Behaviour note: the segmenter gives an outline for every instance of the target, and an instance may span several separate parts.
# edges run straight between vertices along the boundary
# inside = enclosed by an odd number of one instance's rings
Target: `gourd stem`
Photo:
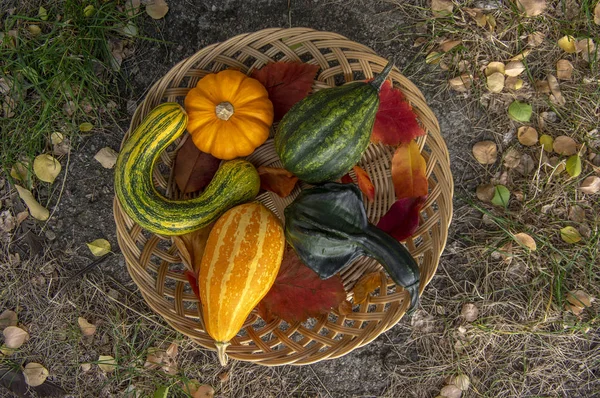
[[[234,113],[234,108],[232,104],[229,102],[225,101],[216,105],[215,110],[215,112],[218,118],[225,121],[229,120],[229,119]]]
[[[384,68],[380,74],[369,83],[379,91],[385,80],[386,80],[390,73],[393,67],[394,66],[392,62],[390,61]]]
[[[228,357],[226,353],[226,349],[230,344],[230,342],[215,342],[215,345],[217,349],[217,355],[221,366],[226,366],[228,362]]]
[[[419,296],[420,272],[417,264],[412,256],[404,246],[394,238],[385,232],[370,223],[364,231],[368,238],[361,242],[368,256],[375,258],[382,264],[393,281],[409,292],[411,299],[410,312],[414,311],[418,303]]]

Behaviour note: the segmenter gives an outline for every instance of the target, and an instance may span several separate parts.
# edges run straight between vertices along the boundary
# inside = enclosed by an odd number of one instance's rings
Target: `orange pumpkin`
[[[189,117],[187,128],[195,145],[203,152],[209,153],[218,158],[226,160],[249,155],[267,140],[274,115],[273,106],[268,97],[268,92],[260,82],[236,70],[225,70],[215,74],[210,74],[202,78],[198,83],[196,87],[190,90],[184,101],[185,109]]]

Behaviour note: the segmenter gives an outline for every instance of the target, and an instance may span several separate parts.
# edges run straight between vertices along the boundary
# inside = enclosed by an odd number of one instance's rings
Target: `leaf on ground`
[[[168,5],[165,0],[150,0],[146,4],[146,12],[151,18],[156,19],[160,19],[164,17],[167,13],[169,9]]]
[[[390,235],[399,241],[403,241],[413,235],[419,226],[419,219],[420,211],[426,199],[426,196],[419,196],[417,197],[402,198],[394,202],[386,214],[378,222],[377,227]]]
[[[178,250],[182,261],[189,271],[198,272],[209,234],[214,224],[213,222],[205,227],[187,234],[173,236],[172,239]]]
[[[577,145],[574,139],[570,137],[566,136],[560,136],[554,139],[553,146],[554,151],[560,155],[571,156],[577,153]]]
[[[516,0],[517,5],[520,11],[524,12],[526,17],[532,17],[540,15],[546,10],[547,6],[546,0]]]
[[[493,93],[499,93],[503,90],[505,83],[505,78],[504,74],[499,72],[495,72],[488,76],[487,77],[487,86],[489,91]]]
[[[538,141],[538,133],[536,129],[532,127],[528,126],[520,126],[517,132],[518,140],[522,145],[531,146],[535,145]]]
[[[557,78],[561,80],[569,80],[571,79],[574,68],[573,64],[569,61],[564,59],[562,59],[557,62],[556,66],[557,74]]]
[[[290,172],[282,168],[277,168],[261,166],[257,170],[260,177],[260,188],[277,194],[280,197],[284,198],[290,195],[296,185],[298,178]]]
[[[536,251],[537,247],[535,240],[529,235],[521,232],[522,233],[518,233],[513,236],[514,240],[522,246],[532,251]]]
[[[10,349],[17,349],[21,347],[29,338],[29,334],[24,330],[16,326],[8,326],[3,330],[4,340],[4,346]]]
[[[582,240],[582,236],[580,234],[578,230],[571,226],[563,227],[560,231],[561,239],[565,242],[571,244],[577,243],[578,242]]]
[[[568,53],[575,53],[577,52],[575,44],[576,43],[574,37],[569,35],[564,36],[558,40],[558,46],[564,51]]]
[[[528,44],[531,47],[535,47],[540,46],[543,42],[546,36],[545,33],[539,31],[535,31],[527,36]]]
[[[462,308],[461,311],[461,315],[467,322],[471,322],[475,321],[478,317],[479,313],[479,309],[478,308],[475,304],[471,303],[465,303]]]
[[[347,298],[340,275],[335,275],[322,281],[316,273],[302,263],[292,248],[287,248],[276,280],[268,293],[258,305],[258,310],[261,317],[268,322],[277,317],[282,319],[289,323],[302,322],[310,318],[329,313],[332,308],[337,308],[341,302]]]
[[[43,365],[33,362],[29,362],[25,367],[23,371],[24,378],[26,384],[32,387],[36,387],[42,385],[45,381],[49,375],[48,371]]]
[[[65,137],[61,132],[52,132],[50,136],[50,140],[52,145],[56,145],[62,143]]]
[[[94,157],[94,159],[98,161],[104,168],[108,169],[112,169],[116,163],[118,155],[118,153],[109,147],[105,147],[98,151]]]
[[[139,12],[141,0],[126,0],[125,5],[125,7],[128,17],[132,18],[133,17]]]
[[[80,366],[82,372],[85,373],[91,370],[92,364],[90,363],[82,363]]]
[[[600,190],[600,177],[596,176],[589,176],[583,180],[580,186],[579,185],[579,190],[587,194],[595,194],[599,192]]]
[[[109,242],[105,239],[98,239],[86,244],[91,252],[94,256],[99,257],[108,254],[111,250],[111,246]]]
[[[456,385],[451,384],[443,387],[440,391],[440,396],[444,397],[445,398],[461,398],[462,392]]]
[[[512,169],[517,168],[520,164],[521,159],[522,155],[518,150],[514,148],[509,148],[505,153],[503,159],[503,163],[505,167]]]
[[[94,127],[93,123],[85,122],[81,124],[80,123],[79,130],[82,132],[87,132],[91,131]]]
[[[371,137],[371,141],[375,143],[382,143],[395,146],[401,143],[406,143],[417,137],[425,134],[425,131],[420,126],[416,115],[400,90],[393,87],[389,80],[385,80],[379,93],[380,104],[376,116]]]
[[[78,324],[83,336],[93,336],[96,332],[96,326],[89,322],[84,318],[82,317],[78,317]]]
[[[370,294],[376,289],[380,287],[381,280],[381,276],[380,272],[373,272],[362,276],[358,281],[352,290],[353,294],[353,300],[354,304],[360,304],[366,301]]]
[[[485,165],[495,163],[497,159],[497,145],[492,141],[487,140],[478,142],[473,146],[472,151],[473,155],[478,162]]]
[[[53,183],[56,178],[61,171],[61,163],[49,154],[42,154],[37,156],[34,160],[33,167],[33,171],[37,178],[44,182]]]
[[[550,136],[546,134],[545,134],[540,137],[539,141],[542,146],[544,151],[549,153],[553,151],[553,147],[554,141],[553,137]]]
[[[361,191],[367,198],[371,202],[373,202],[375,197],[375,188],[367,172],[359,166],[354,166],[353,169],[356,175],[358,183],[358,186]]]
[[[491,201],[493,205],[500,207],[507,207],[510,199],[510,191],[503,185],[496,185],[494,195]]]
[[[579,53],[584,60],[589,63],[595,61],[597,56],[596,46],[592,38],[577,40],[575,45],[577,53]]]
[[[90,4],[85,7],[83,11],[84,16],[88,18],[94,15],[95,11],[95,9],[94,5]]]
[[[408,144],[404,143],[397,148],[392,159],[392,168],[391,173],[397,199],[424,196],[428,195],[428,181],[426,175],[426,161],[419,151],[419,147],[415,140],[411,140]]]
[[[515,100],[509,105],[508,112],[509,117],[514,120],[520,122],[529,122],[531,118],[532,112],[532,106],[529,104],[520,102]]]
[[[579,176],[581,174],[582,170],[582,164],[581,157],[577,155],[572,155],[567,159],[566,164],[566,170],[569,175],[574,178]]]
[[[570,208],[568,216],[569,221],[570,220],[579,223],[584,223],[586,219],[586,215],[585,211],[582,207],[578,205],[575,205]]]
[[[441,43],[440,44],[440,48],[443,52],[447,52],[459,45],[462,44],[462,40],[445,40]]]
[[[207,153],[202,152],[195,146],[191,137],[188,135],[185,142],[177,152],[174,167],[174,173],[175,181],[179,189],[183,193],[189,193],[198,191],[204,188],[210,183],[220,164],[222,161]]]
[[[311,90],[314,80],[319,69],[319,66],[298,62],[276,62],[271,63],[252,73],[252,78],[257,79],[267,89],[269,98],[273,104],[274,112],[274,122],[278,121],[298,102],[307,96]]]
[[[458,92],[466,92],[470,89],[472,82],[472,77],[469,73],[464,73],[459,76],[448,80],[450,87],[454,90]]]
[[[550,74],[547,77],[548,84],[551,91],[550,100],[551,102],[557,105],[562,106],[566,104],[566,100],[562,94],[560,88],[559,83],[556,77]]]
[[[470,380],[468,376],[464,374],[462,374],[455,376],[451,377],[448,383],[450,386],[450,384],[454,385],[460,389],[462,391],[467,391],[469,388],[470,384]]]
[[[144,367],[150,369],[160,369],[166,373],[172,375],[176,375],[178,370],[176,358],[178,353],[178,348],[177,344],[173,342],[166,350],[155,347],[151,347],[148,351]]]
[[[42,221],[46,221],[49,217],[49,211],[45,208],[35,199],[30,191],[18,185],[14,185],[20,197],[25,203],[28,208],[31,215],[36,219]]]
[[[452,14],[454,5],[451,0],[431,0],[431,7],[434,17],[446,17]]]
[[[169,386],[160,386],[154,391],[153,398],[168,398],[169,388],[170,390]]]
[[[484,27],[488,24],[488,20],[487,16],[483,11],[481,8],[463,8],[463,9],[476,23],[479,27]]]
[[[590,307],[593,299],[590,295],[585,292],[581,290],[577,290],[570,292],[568,292],[566,298],[570,304],[576,306],[584,308],[586,307]]]
[[[18,322],[18,318],[16,313],[14,311],[10,310],[4,310],[0,316],[0,330],[3,330],[7,327],[12,326],[16,326]]]
[[[525,68],[524,64],[520,61],[511,61],[506,65],[504,73],[508,76],[511,77],[516,77],[520,75],[525,69]]]
[[[476,194],[477,198],[483,202],[487,202],[485,203],[491,202],[495,194],[495,186],[492,184],[480,184],[476,189]]]
[[[108,356],[100,355],[98,359],[98,365],[101,370],[106,373],[110,373],[117,369],[117,363],[115,359],[111,356]]]
[[[485,75],[489,77],[491,75],[496,73],[505,74],[505,64],[502,62],[493,61],[488,64],[485,69]]]
[[[598,2],[595,7],[594,10],[594,23],[598,25],[600,25],[600,2]]]
[[[510,77],[510,76],[506,78],[505,83],[505,87],[510,90],[519,90],[523,87],[524,81],[521,79],[517,77]]]
[[[24,183],[29,187],[31,186],[32,182],[32,175],[29,166],[29,162],[16,162],[11,168],[10,173],[11,177]]]
[[[215,391],[213,387],[209,385],[205,384],[201,384],[198,380],[192,379],[184,383],[183,390],[187,393],[193,398],[210,398],[214,397]]]

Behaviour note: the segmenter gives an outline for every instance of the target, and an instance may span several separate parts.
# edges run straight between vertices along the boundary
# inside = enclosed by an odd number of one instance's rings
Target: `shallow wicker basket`
[[[136,128],[147,114],[161,102],[172,101],[182,102],[186,94],[204,75],[231,67],[250,72],[274,61],[300,61],[320,65],[313,87],[314,91],[354,80],[369,78],[381,71],[387,62],[368,48],[337,34],[304,28],[288,29],[269,29],[237,36],[226,41],[208,46],[175,66],[150,89],[145,99],[136,110],[130,125],[130,131]],[[397,286],[381,271],[381,286],[367,301],[353,307],[353,313],[342,315],[335,309],[328,315],[301,323],[289,324],[279,319],[266,324],[254,310],[226,352],[230,357],[263,365],[308,364],[341,356],[368,343],[396,324],[405,313],[409,302],[407,292]],[[215,350],[213,341],[203,328],[200,306],[186,279],[177,249],[170,239],[145,231],[125,214],[115,197],[114,210],[119,245],[125,257],[129,272],[149,306],[160,315],[174,328],[204,347]],[[395,86],[401,89],[412,105],[428,135],[419,138],[418,143],[427,162],[427,173],[429,180],[429,195],[421,213],[420,225],[413,237],[407,240],[406,245],[418,262],[421,273],[420,294],[436,272],[440,255],[445,245],[452,212],[453,187],[447,148],[440,134],[437,121],[419,90],[396,69],[389,75]],[[366,203],[367,215],[374,224],[384,215],[395,200],[390,171],[393,148],[371,144],[359,164],[370,174],[376,189],[375,203]],[[177,148],[162,153],[162,163],[154,172],[156,186],[170,197],[181,198],[171,175],[173,161]],[[344,270],[341,275],[350,300],[352,287],[363,274],[383,269],[374,259],[362,258]],[[269,140],[246,159],[256,166],[282,167],[273,147],[273,139]],[[306,185],[299,184],[290,197],[283,199],[268,191],[257,198],[283,220],[283,210]]]

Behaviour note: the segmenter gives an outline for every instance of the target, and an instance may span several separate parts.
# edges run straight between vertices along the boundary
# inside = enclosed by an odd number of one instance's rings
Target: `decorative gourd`
[[[273,106],[268,97],[268,92],[260,82],[236,70],[225,70],[215,74],[206,75],[198,82],[196,87],[190,90],[185,98],[184,105],[189,117],[189,122],[187,128],[192,137],[194,143],[201,151],[209,153],[218,158],[226,160],[249,155],[267,140],[274,115]]]
[[[294,248],[300,259],[324,280],[340,271],[358,257],[366,255],[375,259],[382,264],[393,281],[407,290],[411,297],[411,308],[415,308],[418,301],[419,277],[419,269],[414,259],[400,242],[368,222],[360,191],[354,184],[325,183],[321,186],[302,191],[299,195],[285,210],[285,233],[287,242]]]
[[[279,219],[263,205],[257,202],[253,202],[237,206],[229,210],[216,222],[209,235],[200,266],[198,281],[204,324],[207,332],[215,341],[220,362],[224,365],[227,361],[225,351],[231,339],[238,333],[249,314],[269,291],[277,276],[282,259],[285,245],[284,233]]]
[[[202,228],[215,220],[230,207],[253,199],[259,191],[260,179],[256,170],[248,161],[236,160],[223,163],[214,176],[211,182],[200,196],[190,200],[173,200],[166,198],[157,191],[152,180],[152,173],[156,162],[162,151],[184,132],[187,121],[187,115],[181,106],[176,103],[163,103],[152,110],[127,140],[118,157],[115,168],[115,193],[125,213],[143,228],[154,233],[165,235],[180,235]]]
[[[337,87],[322,90],[305,98],[293,106],[279,123],[275,137],[275,148],[285,168],[302,180],[315,184],[337,179],[342,176],[358,163],[369,142],[379,104],[379,90],[392,68],[391,62],[375,79],[369,82],[356,82]]]

